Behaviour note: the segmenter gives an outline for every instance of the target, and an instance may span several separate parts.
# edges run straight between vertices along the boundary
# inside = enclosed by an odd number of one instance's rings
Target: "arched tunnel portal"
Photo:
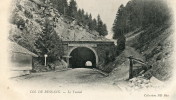
[[[89,47],[77,47],[73,48],[70,52],[69,55],[71,58],[69,60],[69,67],[72,68],[95,68],[98,62],[98,56],[96,52],[93,48]],[[87,62],[91,63],[88,67]]]

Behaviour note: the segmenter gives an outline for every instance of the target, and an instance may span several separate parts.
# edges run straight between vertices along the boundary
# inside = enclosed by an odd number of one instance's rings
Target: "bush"
[[[10,20],[10,23],[17,25],[17,28],[20,28],[25,27],[25,20],[17,14],[16,14],[12,15],[12,16]]]
[[[29,11],[25,10],[24,13],[24,15],[28,18],[32,19],[33,17],[33,16]]]
[[[35,21],[41,25],[42,25],[42,21],[39,19],[35,19]]]
[[[157,60],[161,60],[163,57],[163,55],[161,54],[159,54],[156,59]]]
[[[161,52],[161,47],[156,47],[158,48],[154,48],[151,53],[153,54],[151,55],[159,54],[157,53]]]
[[[22,10],[22,6],[19,4],[16,5],[19,10]]]
[[[107,63],[111,62],[115,60],[115,56],[111,53],[108,51],[106,51],[106,55],[105,62],[106,60],[105,64],[109,64]]]

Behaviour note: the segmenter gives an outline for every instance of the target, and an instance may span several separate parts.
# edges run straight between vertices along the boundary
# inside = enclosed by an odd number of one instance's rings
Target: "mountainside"
[[[84,26],[79,23],[73,18],[60,14],[56,9],[52,7],[52,3],[48,3],[46,2],[47,0],[44,3],[44,0],[14,0],[12,3],[12,7],[10,21],[10,26],[9,39],[16,42],[24,47],[25,47],[31,51],[35,51],[36,48],[34,44],[35,44],[35,41],[39,38],[40,34],[41,33],[42,33],[44,21],[47,19],[51,27],[54,27],[54,30],[62,40],[63,41],[74,41],[72,40],[81,41],[82,41],[103,40],[101,39],[106,40],[105,38],[101,37],[100,37],[98,32],[89,30],[86,26]]]
[[[116,60],[108,64],[106,67],[110,68],[115,67],[114,69],[110,74],[110,78],[113,78],[115,81],[127,79],[129,78],[129,70],[130,62],[128,58],[129,56],[133,56],[134,58],[139,59],[148,64],[152,66],[152,68],[148,70],[148,71],[144,73],[145,76],[150,78],[152,76],[162,81],[166,81],[170,79],[171,79],[172,75],[173,67],[173,55],[172,57],[173,49],[173,30],[170,26],[166,25],[161,26],[163,27],[157,27],[151,26],[147,28],[143,29],[139,28],[134,31],[130,32],[125,35],[126,39],[126,47],[124,51],[118,56],[117,55]],[[133,62],[135,68],[141,68],[137,66],[142,66],[141,64]],[[135,64],[139,64],[140,65],[135,66],[137,65]],[[116,78],[119,77],[121,78]]]
[[[123,3],[122,6],[121,4],[118,10],[114,21],[113,28],[112,28],[114,33],[113,38],[118,40],[117,41],[117,49],[116,51],[118,54],[115,62],[113,62],[112,65],[115,63],[115,64],[117,68],[123,66],[124,63],[128,68],[125,69],[129,71],[129,65],[130,66],[128,57],[132,56],[138,60],[133,61],[133,65],[134,67],[137,61],[137,63],[142,62],[141,66],[149,66],[150,71],[147,68],[142,70],[138,70],[140,71],[138,72],[147,71],[145,74],[149,79],[152,75],[162,81],[169,80],[172,75],[172,65],[173,61],[172,57],[173,49],[173,36],[172,21],[173,23],[172,17],[172,13],[167,3],[165,0],[130,0],[124,7]],[[138,64],[137,66],[139,67],[134,70],[139,69],[140,69]],[[115,71],[114,71],[111,73],[119,73]],[[137,73],[136,71],[135,74]]]
[[[138,5],[135,3],[141,0],[133,0],[133,2],[129,2],[126,7],[127,9],[123,6],[121,6],[117,14],[117,18],[115,20],[115,25],[113,28],[115,32],[114,36],[119,38],[116,39],[118,40],[122,39],[123,42],[126,40],[126,42],[121,44],[125,47],[125,43],[127,48],[117,57],[116,56],[116,60],[108,64],[106,67],[108,71],[112,70],[116,66],[112,73],[116,73],[117,68],[125,66],[129,66],[129,62],[127,57],[133,55],[134,57],[144,61],[153,66],[146,74],[150,73],[154,76],[160,80],[168,80],[171,76],[171,72],[172,68],[171,66],[173,61],[171,56],[173,51],[173,45],[172,41],[173,35],[170,23],[170,18],[168,13],[161,12],[160,5],[156,10],[152,5],[151,9],[156,12],[157,12],[161,15],[163,15],[162,19],[157,19],[161,16],[155,16],[149,12],[152,11],[145,9],[138,9],[139,7],[143,8],[143,6],[151,8],[149,7],[152,2],[142,6],[140,1]],[[81,24],[78,21],[71,17],[62,15],[56,9],[52,7],[52,3],[47,3],[48,0],[14,0],[12,3],[12,7],[9,28],[10,26],[9,39],[12,41],[14,41],[33,52],[36,52],[36,48],[35,44],[38,39],[41,35],[44,29],[44,23],[47,19],[48,26],[52,27],[56,33],[62,41],[91,41],[108,40],[101,36],[100,37],[98,32],[90,30],[88,27]],[[144,14],[147,19],[148,17],[148,23],[143,16]],[[133,13],[131,16],[126,10]],[[125,14],[127,14],[130,17],[124,17]],[[139,13],[144,12],[146,13],[137,14],[135,13]],[[120,23],[123,22],[131,22],[129,23]],[[117,42],[117,45],[119,45],[120,42]],[[130,67],[127,67],[124,72]],[[128,32],[124,30],[129,29]],[[136,18],[135,15],[139,15]],[[163,22],[164,17],[165,21]]]
[[[139,29],[133,32],[131,32],[126,35],[127,39],[127,45],[133,47],[137,51],[144,57],[146,62],[149,62],[147,63],[151,65],[154,67],[150,70],[152,74],[152,75],[161,80],[167,80],[171,77],[172,73],[172,65],[173,61],[172,57],[173,49],[173,31],[171,27],[167,25],[162,25],[164,26],[158,27],[151,26],[145,29]]]

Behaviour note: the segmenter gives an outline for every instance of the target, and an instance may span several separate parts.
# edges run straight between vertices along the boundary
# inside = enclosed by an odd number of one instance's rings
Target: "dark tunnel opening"
[[[71,68],[95,68],[96,66],[96,58],[95,54],[91,49],[84,47],[79,47],[75,49],[71,52],[70,57],[71,55],[71,57],[69,61],[70,67]],[[91,62],[91,65],[90,66],[86,66],[86,62]]]

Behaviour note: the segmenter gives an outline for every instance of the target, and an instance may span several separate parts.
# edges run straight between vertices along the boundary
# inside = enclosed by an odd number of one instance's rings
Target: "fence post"
[[[132,79],[133,77],[133,60],[131,55],[129,58],[130,62],[129,75],[129,79]]]

